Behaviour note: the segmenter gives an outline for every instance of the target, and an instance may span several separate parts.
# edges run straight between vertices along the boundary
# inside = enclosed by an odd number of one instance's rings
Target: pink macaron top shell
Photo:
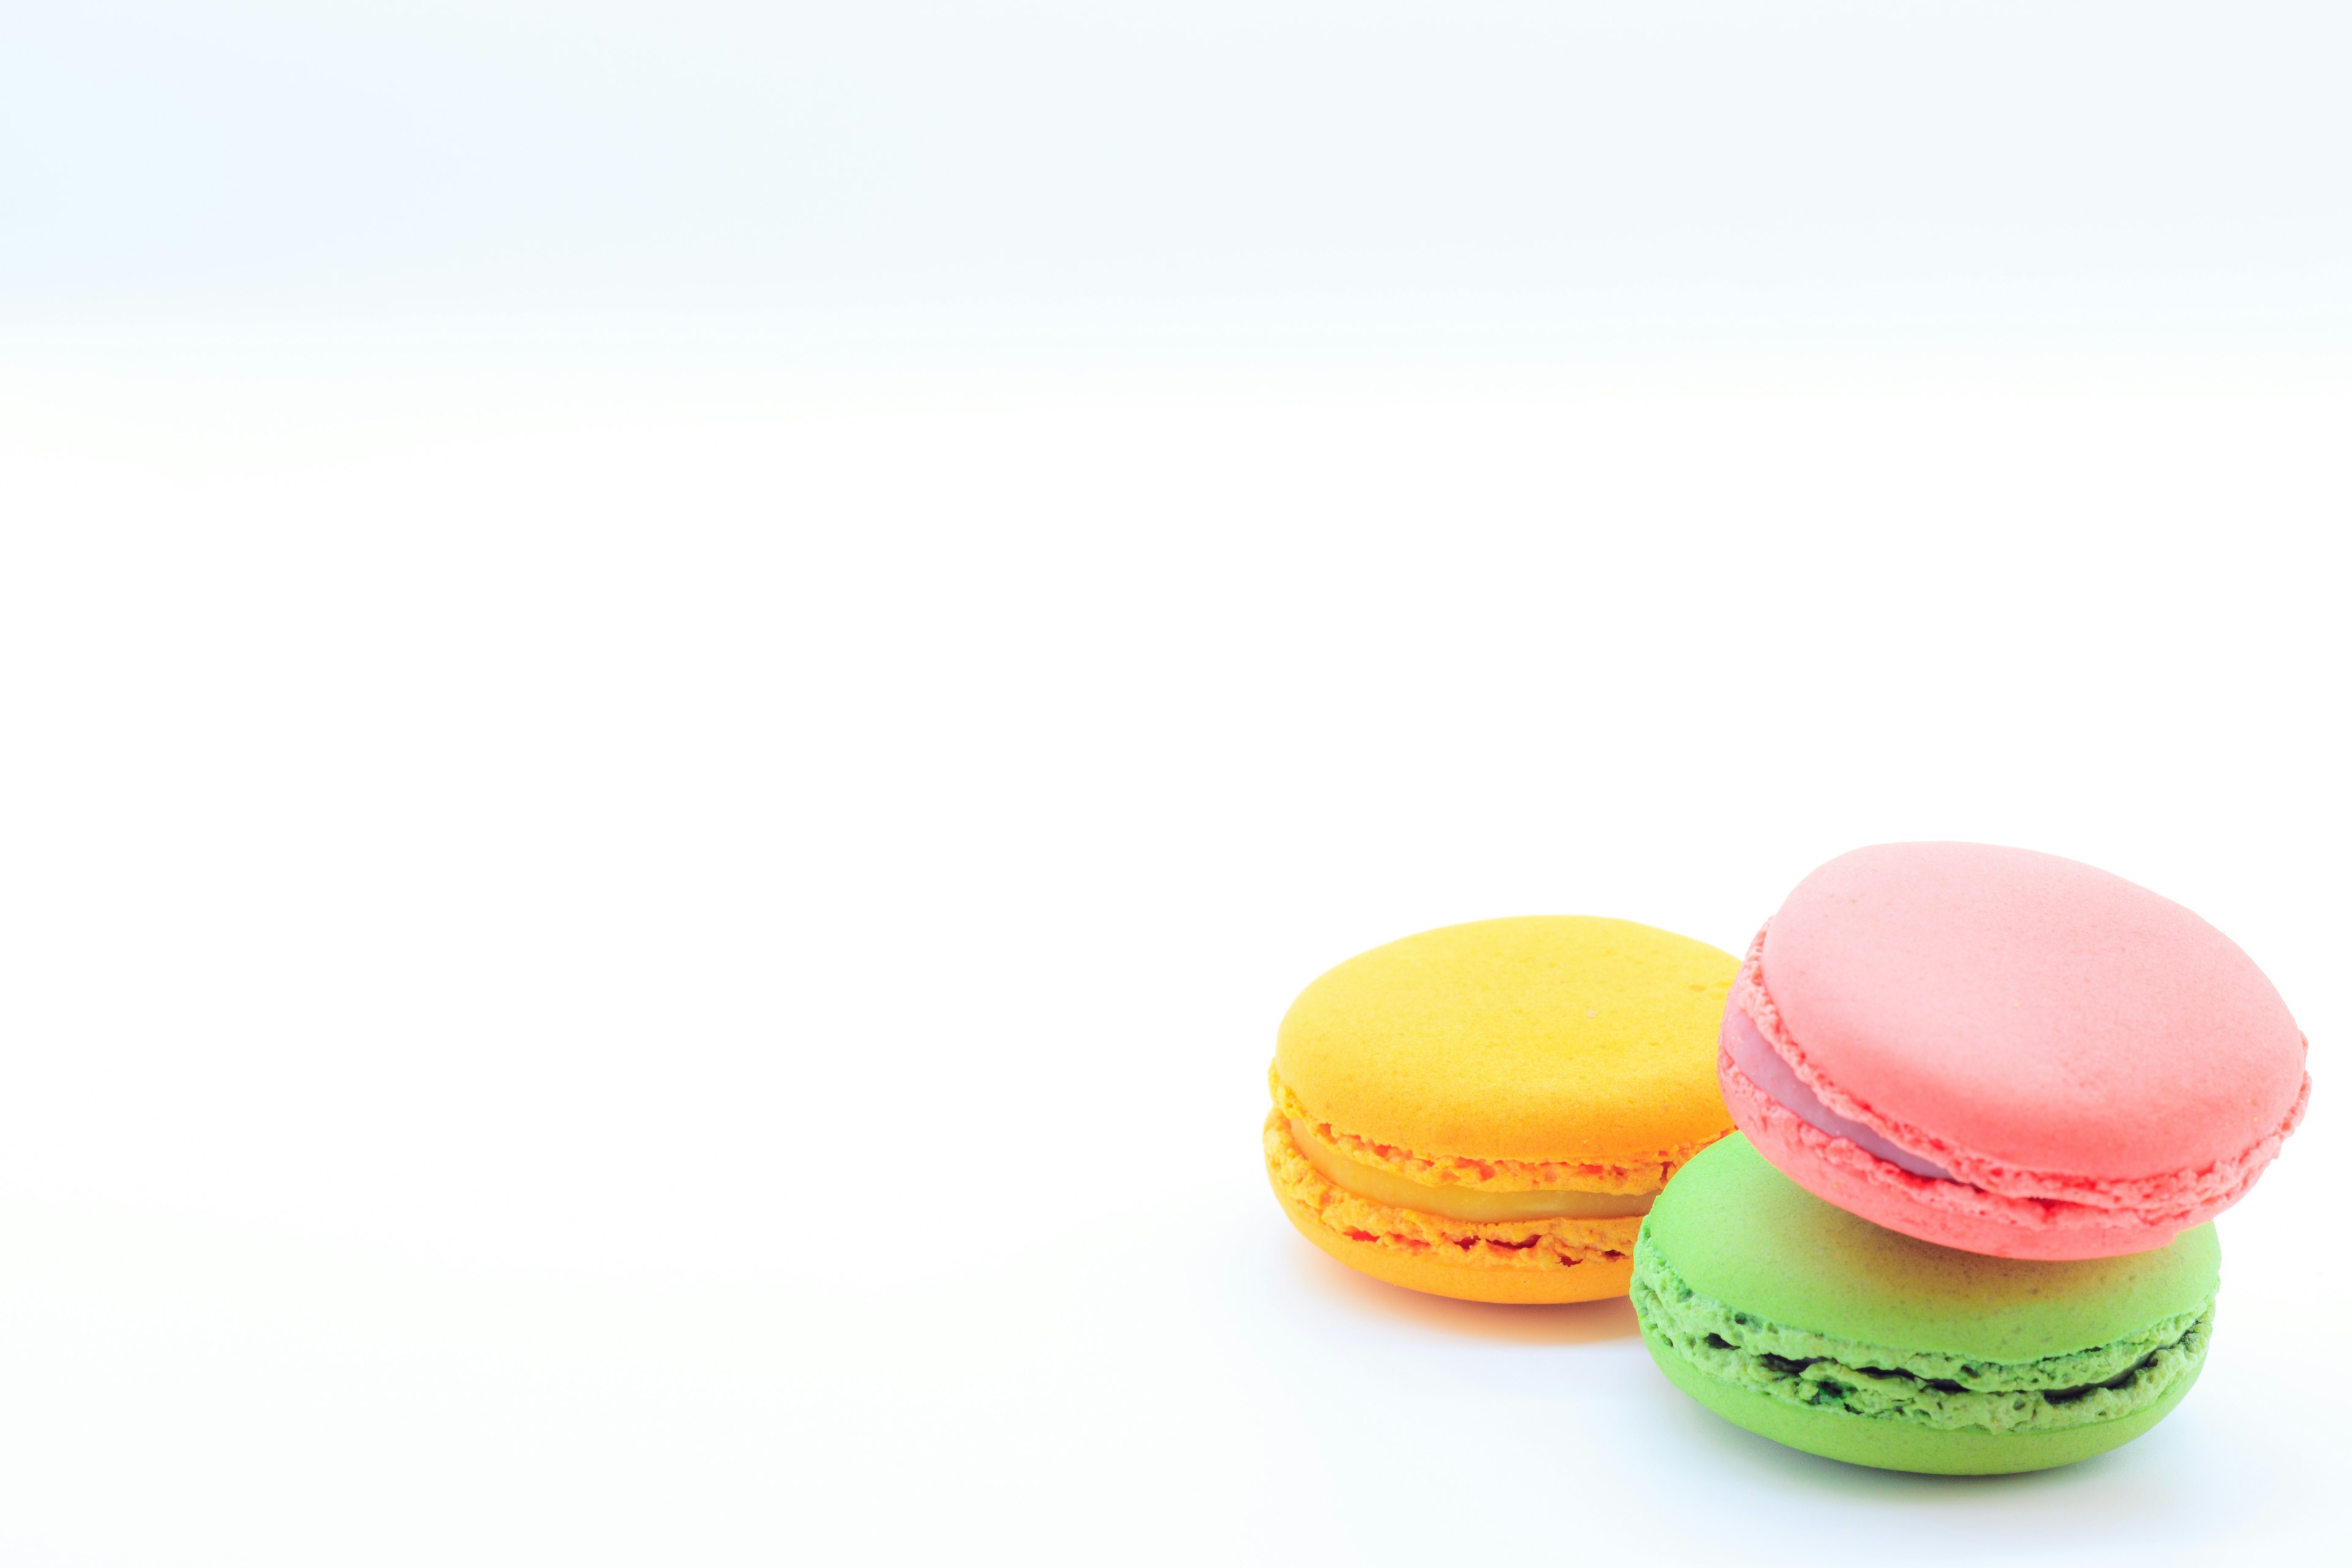
[[[2275,1152],[2308,1100],[2305,1042],[2276,990],[2236,945],[2189,910],[2112,875],[2052,856],[1990,846],[1931,843],[1880,846],[1842,856],[1804,879],[1759,937],[1734,992],[1734,1003],[1824,1107],[1989,1193],[2179,1220],[2235,1202]]]

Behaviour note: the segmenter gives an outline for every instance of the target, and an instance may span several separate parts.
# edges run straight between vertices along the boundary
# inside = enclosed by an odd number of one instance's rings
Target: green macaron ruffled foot
[[[1669,1380],[1716,1412],[1761,1436],[1812,1454],[1884,1468],[1932,1473],[2000,1473],[2052,1468],[2105,1452],[2148,1430],[2180,1401],[2201,1370],[2211,1329],[2220,1248],[2209,1224],[2153,1252],[2080,1262],[2026,1261],[1956,1251],[1880,1228],[1811,1195],[1766,1163],[1742,1136],[1704,1152],[1670,1184],[1640,1232],[1631,1296],[1649,1350]]]

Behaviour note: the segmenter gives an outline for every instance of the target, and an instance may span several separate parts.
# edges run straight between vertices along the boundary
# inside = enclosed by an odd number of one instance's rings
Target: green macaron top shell
[[[2006,1363],[2030,1362],[2138,1338],[2166,1321],[2208,1311],[2218,1289],[2220,1248],[2210,1223],[2182,1233],[2165,1247],[2124,1257],[2066,1262],[2009,1259],[1950,1249],[1884,1229],[1814,1196],[1775,1170],[1738,1134],[1706,1150],[1669,1183],[1643,1226],[1643,1240],[1694,1292],[1772,1323],[1835,1339]]]

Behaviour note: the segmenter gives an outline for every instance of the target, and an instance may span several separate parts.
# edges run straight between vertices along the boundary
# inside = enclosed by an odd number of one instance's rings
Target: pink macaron
[[[2302,1117],[2309,1096],[2305,1042],[2274,987],[2236,944],[2189,910],[2097,868],[2032,851],[1953,842],[1874,846],[1836,858],[1804,879],[1754,942],[1728,999],[1717,1063],[1732,1118],[1765,1157],[1804,1188],[1864,1219],[1924,1240],[1982,1254],[2030,1259],[2091,1259],[2158,1248],[2243,1197]]]

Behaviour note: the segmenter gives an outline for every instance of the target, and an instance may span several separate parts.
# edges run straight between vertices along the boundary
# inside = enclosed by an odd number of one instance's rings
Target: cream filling
[[[1656,1193],[1624,1194],[1567,1190],[1495,1192],[1455,1186],[1436,1186],[1416,1182],[1389,1170],[1349,1160],[1319,1143],[1304,1125],[1294,1120],[1288,1123],[1292,1140],[1305,1158],[1328,1180],[1360,1197],[1388,1205],[1453,1219],[1473,1222],[1522,1221],[1558,1218],[1636,1217],[1649,1213]]]

